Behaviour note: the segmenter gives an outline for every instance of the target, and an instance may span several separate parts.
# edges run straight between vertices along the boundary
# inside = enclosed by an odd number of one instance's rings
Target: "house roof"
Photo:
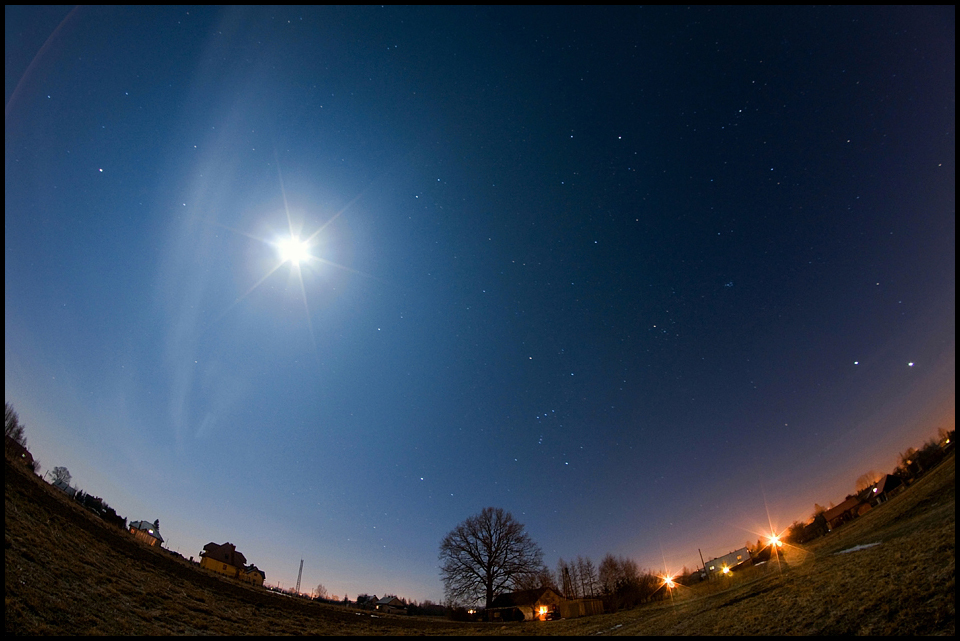
[[[61,480],[57,480],[52,483],[53,486],[68,494],[68,496],[74,497],[77,492],[77,488],[73,487]]]
[[[204,546],[203,551],[201,555],[226,564],[241,568],[246,565],[246,559],[243,554],[237,552],[234,544],[228,542],[221,545],[211,542]]]
[[[137,521],[135,522],[130,522],[129,527],[142,531],[156,539],[162,543],[164,538],[160,535],[159,528],[153,523],[145,521]]]
[[[384,597],[376,601],[376,605],[384,605],[403,606],[403,603],[395,596],[384,596]]]
[[[505,593],[496,597],[491,604],[491,608],[502,607],[510,607],[534,605],[543,598],[547,592],[552,592],[562,598],[558,592],[549,587],[543,587],[535,589],[523,590],[510,593]]]
[[[707,567],[711,564],[718,565],[725,565],[728,567],[733,567],[751,558],[748,548],[744,547],[730,552],[724,555],[710,559],[706,563]],[[738,556],[742,558],[737,559]]]
[[[34,460],[31,453],[21,444],[11,437],[9,436],[5,436],[5,448],[10,449],[14,455],[29,464],[31,464]]]
[[[873,493],[875,496],[891,490],[901,485],[901,480],[897,477],[886,473],[877,483],[875,487],[875,491]]]
[[[840,516],[846,512],[858,506],[861,502],[858,498],[852,497],[847,499],[840,504],[828,510],[823,515],[828,522]]]

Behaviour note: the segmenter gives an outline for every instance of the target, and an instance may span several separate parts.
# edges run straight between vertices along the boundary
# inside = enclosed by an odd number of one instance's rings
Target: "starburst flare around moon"
[[[285,262],[289,261],[295,266],[312,258],[310,251],[310,246],[308,242],[302,241],[295,234],[289,237],[278,240],[275,244],[278,250],[281,261]]]

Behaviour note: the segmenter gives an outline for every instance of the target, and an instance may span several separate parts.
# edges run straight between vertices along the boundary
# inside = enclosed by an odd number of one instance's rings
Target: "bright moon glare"
[[[286,261],[291,261],[294,265],[306,260],[310,257],[309,248],[306,242],[301,242],[296,236],[279,241],[277,244],[281,260]]]

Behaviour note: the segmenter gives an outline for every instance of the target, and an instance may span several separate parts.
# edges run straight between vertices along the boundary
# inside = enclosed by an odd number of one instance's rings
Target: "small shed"
[[[159,531],[159,519],[152,523],[145,521],[138,521],[129,523],[129,531],[138,539],[152,546],[160,547],[163,543],[163,539]]]
[[[604,614],[603,603],[602,599],[585,598],[581,599],[566,599],[561,602],[559,606],[560,610],[560,616],[565,619],[574,618],[599,614]]]
[[[563,595],[548,586],[535,589],[523,590],[499,595],[493,601],[490,608],[485,609],[488,621],[531,620],[545,620],[561,617],[560,607],[564,600]]]

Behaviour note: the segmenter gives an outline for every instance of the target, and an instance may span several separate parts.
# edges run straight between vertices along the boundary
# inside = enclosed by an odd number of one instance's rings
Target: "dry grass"
[[[736,583],[718,592],[716,584],[681,589],[674,600],[614,614],[542,623],[474,624],[415,617],[386,616],[374,618],[367,613],[293,599],[233,582],[146,546],[66,500],[59,492],[7,461],[5,473],[5,625],[7,633],[28,634],[348,634],[353,635],[606,634],[955,634],[955,460],[953,456],[898,497],[801,550],[789,549],[782,569],[770,564],[735,578]],[[835,552],[876,541],[880,545],[841,555]]]
[[[857,634],[862,635],[955,635],[955,455],[940,466],[894,499],[804,548],[788,548],[781,569],[773,562],[742,576],[727,590],[716,592],[716,584],[680,589],[678,599],[621,613],[561,623],[563,634],[689,635],[694,634],[755,635]],[[880,542],[875,546],[837,555],[853,547]]]
[[[5,626],[7,633],[52,635],[67,634],[416,634],[470,634],[470,624],[413,617],[373,617],[369,614],[275,594],[211,574],[194,565],[147,546],[65,499],[63,494],[7,460],[5,474]]]

